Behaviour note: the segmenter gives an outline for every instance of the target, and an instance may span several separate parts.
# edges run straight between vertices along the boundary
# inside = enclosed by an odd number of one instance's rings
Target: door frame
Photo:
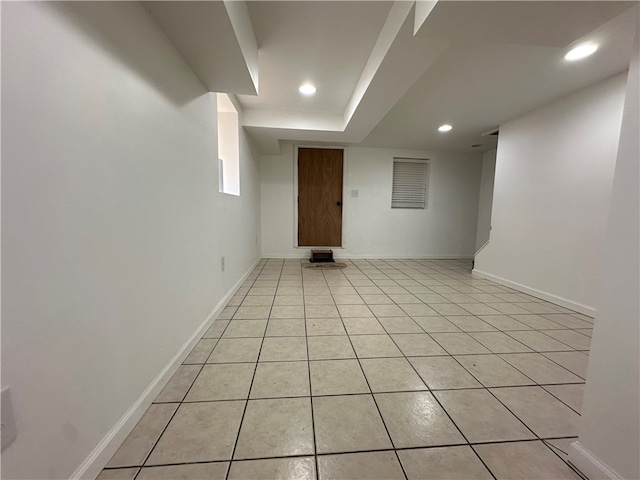
[[[310,145],[294,144],[293,173],[293,198],[294,212],[293,244],[295,249],[311,249],[315,248],[334,249],[346,249],[346,234],[347,200],[347,180],[348,148],[344,146]],[[315,246],[298,246],[298,152],[299,148],[324,149],[339,150],[343,150],[343,167],[342,190],[341,243],[341,247],[319,245]]]

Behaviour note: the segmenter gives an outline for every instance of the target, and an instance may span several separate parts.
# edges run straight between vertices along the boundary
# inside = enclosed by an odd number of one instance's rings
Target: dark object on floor
[[[332,250],[311,250],[311,256],[310,263],[329,263],[334,262]]]

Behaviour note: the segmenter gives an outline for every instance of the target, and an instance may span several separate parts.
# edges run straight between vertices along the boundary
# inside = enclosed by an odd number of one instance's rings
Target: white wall
[[[334,248],[334,255],[342,257],[456,257],[474,255],[478,199],[482,161],[480,155],[471,155],[436,152],[350,147],[345,152],[346,164],[345,194],[343,204],[345,249]],[[263,255],[271,257],[309,256],[309,248],[296,249],[294,243],[297,224],[294,208],[294,146],[284,145],[280,156],[261,156],[261,175]],[[426,158],[431,159],[428,204],[427,210],[391,209],[391,193],[393,157]],[[357,199],[350,196],[353,189],[360,191]]]
[[[481,180],[478,204],[478,217],[475,248],[476,252],[485,245],[490,238],[492,205],[493,197],[494,181],[497,149],[483,153]]]
[[[599,258],[605,229],[620,129],[626,79],[626,74],[622,74],[560,99],[501,126],[497,154],[490,242],[476,258],[474,272],[586,313],[593,313],[594,301],[598,290]]]
[[[138,2],[11,2],[2,6],[2,386],[10,385],[17,423],[18,438],[2,455],[2,478],[68,478],[160,372],[258,257],[259,201],[258,169],[243,135],[241,146],[241,198],[218,193],[216,142],[216,103]],[[226,255],[226,272],[220,273],[220,255]]]
[[[570,459],[591,478],[606,478],[608,472],[604,472],[586,456],[584,450],[618,474],[617,478],[640,479],[640,386],[640,308],[638,298],[640,290],[640,229],[639,225],[640,213],[640,149],[638,138],[640,127],[639,93],[640,83],[638,40],[637,35],[635,41],[635,55],[630,68],[619,149],[615,172],[607,235],[604,244],[602,259],[602,274],[599,282],[598,309],[592,341],[579,440],[579,448],[570,450]]]

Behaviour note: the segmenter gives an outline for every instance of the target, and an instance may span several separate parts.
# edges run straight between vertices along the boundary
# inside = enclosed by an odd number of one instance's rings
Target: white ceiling
[[[236,93],[246,131],[263,154],[278,153],[282,142],[339,145],[360,144],[369,146],[458,151],[483,151],[494,147],[496,137],[481,137],[482,133],[547,102],[627,69],[638,16],[638,2],[598,1],[444,1],[419,3],[417,16],[413,2],[347,1],[223,2],[153,2],[150,12],[210,90]],[[601,48],[590,58],[572,64],[562,59],[569,47],[583,40],[597,41]],[[298,86],[309,81],[319,89],[314,97],[301,97]],[[442,135],[435,130],[441,123],[452,123],[454,130]],[[483,144],[472,150],[471,144]]]

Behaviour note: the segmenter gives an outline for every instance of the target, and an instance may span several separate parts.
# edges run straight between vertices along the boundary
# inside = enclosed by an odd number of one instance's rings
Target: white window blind
[[[428,160],[418,159],[394,158],[393,169],[392,198],[392,208],[423,209],[427,208],[427,198],[429,174],[429,164]]]

